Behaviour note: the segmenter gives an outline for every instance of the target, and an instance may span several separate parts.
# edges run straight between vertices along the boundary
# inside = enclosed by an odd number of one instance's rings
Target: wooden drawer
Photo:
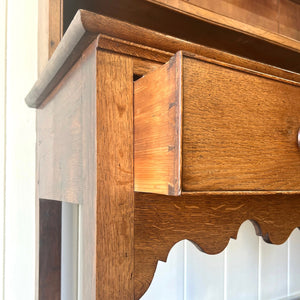
[[[134,82],[134,155],[135,191],[139,191],[173,195],[179,195],[183,191],[300,191],[300,152],[297,142],[298,130],[300,126],[300,84],[295,82],[182,52],[179,52],[166,64]]]

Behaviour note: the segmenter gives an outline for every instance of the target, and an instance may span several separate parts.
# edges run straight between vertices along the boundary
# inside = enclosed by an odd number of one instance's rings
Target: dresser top
[[[193,41],[164,34],[125,22],[83,10],[79,10],[73,20],[53,55],[25,100],[30,107],[39,107],[46,98],[80,57],[82,53],[92,42],[97,40],[97,46],[108,50],[136,56],[161,63],[167,62],[172,55],[178,51],[187,51],[210,58],[229,63],[260,72],[299,82],[300,62],[300,42],[271,33],[264,37],[260,34],[256,35],[252,32],[241,32],[234,28],[227,28],[210,20],[197,20],[196,24],[198,29]],[[113,43],[126,44],[125,51],[122,47],[116,48],[111,48],[101,41],[108,39]],[[133,50],[139,48],[148,53],[146,56],[139,51]],[[229,54],[234,47],[236,53]]]

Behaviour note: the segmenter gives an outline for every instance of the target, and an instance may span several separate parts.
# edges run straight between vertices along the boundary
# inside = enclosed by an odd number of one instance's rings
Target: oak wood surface
[[[38,70],[40,74],[46,65],[51,56],[58,45],[62,37],[62,25],[63,21],[62,0],[39,0],[38,5]]]
[[[300,191],[300,151],[297,145],[297,135],[300,125],[300,84],[291,84],[241,71],[228,67],[212,63],[208,63],[183,55],[183,96],[182,179],[183,190],[187,191],[208,190],[268,190],[283,191],[287,190]]]
[[[92,114],[94,114],[93,109],[89,106],[91,101],[95,101],[95,95],[92,95],[96,85],[96,72],[92,70],[91,64],[95,65],[92,56],[89,60],[85,59],[81,59],[77,62],[64,79],[56,88],[37,112],[38,134],[38,152],[41,154],[38,156],[39,176],[39,198],[50,199],[75,203],[83,203],[84,199],[84,195],[91,186],[87,185],[86,179],[92,170],[93,162],[93,156],[91,152],[95,147],[93,146],[95,137],[91,132],[91,128],[95,127],[95,116],[93,121]],[[95,50],[95,45],[91,47]],[[89,71],[85,71],[88,67]]]
[[[128,28],[128,32],[133,32],[135,28],[139,30],[131,37],[135,37],[132,42],[130,37],[126,36],[121,37],[125,39],[129,39],[129,41],[101,34],[98,39],[98,44],[100,48],[109,50],[118,53],[122,53],[139,60],[139,64],[135,64],[140,68],[143,63],[151,63],[152,66],[167,62],[175,53],[181,50],[197,54],[198,55],[234,65],[244,68],[276,77],[298,82],[300,82],[300,77],[299,73],[291,72],[272,66],[260,63],[224,52],[214,49],[209,48],[204,46],[173,38],[162,35],[156,32],[145,30],[142,28],[133,27]],[[148,72],[140,73],[138,74],[143,75]],[[157,48],[163,46],[162,50]],[[148,70],[154,70],[153,68]]]
[[[80,269],[79,280],[82,299],[96,299],[96,292],[97,288],[96,281],[96,273],[95,275],[97,257],[96,252],[96,227],[97,221],[96,217],[97,209],[97,179],[96,126],[96,81],[97,71],[96,67],[97,59],[97,52],[95,44],[91,44],[84,52],[80,60],[81,68],[81,113],[81,127],[82,134],[79,140],[81,151],[81,157],[77,157],[77,163],[75,166],[75,171],[80,165],[82,172],[80,175],[80,183],[82,186],[82,201],[80,207],[81,212],[80,229],[81,236],[80,237]],[[65,159],[69,159],[68,155]]]
[[[279,18],[279,26],[278,30],[280,34],[294,38],[294,39],[299,41],[300,39],[300,2],[296,3],[294,1],[294,3],[289,0],[280,0],[279,5],[279,10],[280,14],[278,18]]]
[[[220,0],[216,1],[202,0],[161,0],[137,1],[133,0],[129,1],[125,0],[111,1],[80,0],[75,1],[69,0],[64,0],[64,27],[67,27],[78,9],[84,9],[103,14],[132,23],[157,30],[159,29],[169,29],[170,25],[170,20],[174,20],[175,16],[174,10],[178,10],[183,14],[192,12],[192,8],[194,6],[193,14],[197,16],[197,6],[212,12],[216,15],[229,17],[249,25],[253,25],[271,31],[278,32],[278,25],[279,5],[282,0],[245,0],[241,1],[235,0]],[[284,4],[288,9],[287,13],[292,11],[294,3],[288,0]],[[161,20],[160,24],[156,23],[162,15],[167,20]],[[147,16],[147,12],[152,12],[151,17]],[[182,15],[180,20],[187,20]],[[170,10],[168,11],[163,5],[167,6]],[[173,27],[179,26],[173,23]],[[191,7],[190,9],[186,9],[186,7]],[[201,13],[199,16],[202,17]]]
[[[193,19],[197,18],[209,22],[221,24],[246,33],[264,38],[278,39],[284,41],[280,36],[270,35],[266,30],[299,40],[300,28],[299,17],[300,11],[299,0],[278,0],[251,1],[225,0],[218,1],[196,0],[185,1],[179,0],[122,0],[114,1],[106,0],[102,1],[90,0],[40,0],[39,5],[39,72],[43,69],[57,46],[63,34],[69,26],[78,9],[84,9],[99,13],[158,31],[185,39],[193,38],[193,34],[197,32],[197,23]],[[187,28],[186,32],[182,31],[183,24]]]
[[[237,30],[258,35],[266,39],[274,37],[274,33],[280,40],[280,36],[292,39],[299,40],[300,27],[299,20],[299,1],[281,0],[220,0],[216,1],[202,0],[147,0],[155,3],[160,4],[171,9],[202,19],[206,19],[212,22],[216,22]]]
[[[60,82],[67,73],[80,57],[83,52],[96,37],[97,35],[92,32],[87,32],[80,21],[80,14],[74,18],[74,21],[68,32],[64,36],[63,42],[59,43],[54,54],[50,58],[35,84],[35,88],[31,90],[31,91],[25,100],[28,105],[34,107],[38,107],[49,95],[52,91]]]
[[[166,64],[157,70],[142,78],[136,81],[134,85],[134,187],[135,191],[139,191],[173,195],[177,195],[181,193],[181,118],[182,113],[180,88],[181,90],[181,63],[175,59],[180,60],[181,56],[177,55]]]
[[[289,84],[288,81],[299,81],[299,74],[289,72],[245,59],[187,41],[182,40],[98,15],[81,11],[74,22],[77,29],[68,35],[71,40],[62,43],[31,94],[28,103],[33,106],[39,106],[43,110],[48,107],[54,107],[51,103],[58,93],[63,93],[64,86],[76,74],[79,64],[82,74],[76,80],[78,87],[73,85],[73,93],[63,95],[75,95],[74,100],[58,97],[55,102],[66,101],[71,105],[58,104],[73,115],[73,125],[68,125],[62,120],[72,134],[64,141],[69,142],[74,136],[74,142],[80,148],[77,152],[79,165],[74,164],[71,168],[76,173],[81,166],[84,173],[78,172],[76,178],[82,176],[84,189],[76,188],[82,196],[81,222],[83,238],[81,246],[83,257],[81,262],[82,272],[82,290],[85,299],[129,299],[138,298],[143,294],[151,280],[158,259],[165,259],[169,250],[177,240],[186,238],[196,241],[206,252],[215,253],[222,250],[230,236],[235,236],[240,223],[247,219],[251,219],[260,224],[261,232],[265,239],[275,243],[281,243],[295,227],[299,226],[299,197],[288,190],[284,195],[275,192],[265,195],[263,191],[243,192],[230,192],[186,194],[180,197],[161,197],[157,195],[136,194],[133,200],[133,125],[132,80],[134,74],[140,76],[166,62],[177,51],[181,49],[186,50],[238,66],[236,69],[249,68],[248,76],[259,76],[253,70],[269,74],[261,76],[268,80],[272,77],[280,77],[281,84]],[[71,106],[72,101],[81,101],[86,105],[82,107],[82,121],[80,121],[78,105]],[[44,148],[41,154],[56,150],[56,148]],[[294,59],[299,56],[298,50],[292,50]],[[80,100],[76,92],[79,88],[83,92]],[[67,161],[72,158],[65,151],[64,155]],[[80,157],[90,157],[86,164]],[[78,60],[79,61],[67,76],[63,78]],[[284,218],[286,214],[290,215],[286,222],[281,222]],[[59,137],[59,126],[53,123]],[[39,118],[38,125],[42,124],[43,120]],[[52,132],[48,129],[50,140]],[[63,115],[56,109],[58,116]],[[48,94],[48,99],[41,105]],[[99,51],[96,58],[96,47]],[[99,82],[95,88],[95,80]],[[46,180],[44,175],[40,180]],[[89,45],[89,50],[84,52]]]
[[[246,24],[241,23],[231,19],[227,20],[211,12],[204,11],[203,15],[195,17],[195,15],[188,16],[169,9],[165,11],[161,17],[159,11],[154,15],[159,19],[158,26],[149,28],[153,30],[188,41],[231,53],[244,57],[294,70],[298,70],[299,64],[294,60],[290,60],[292,53],[283,53],[289,49],[299,53],[299,42],[279,35],[261,30]],[[141,22],[133,22],[129,19],[128,21],[143,27],[148,28],[150,27],[142,22],[148,19],[141,13],[138,17],[142,19]],[[122,32],[130,33],[124,26]],[[92,24],[96,25],[97,23],[95,18]],[[165,22],[169,22],[171,24],[161,25]],[[185,30],[182,30],[182,24],[184,24]],[[183,0],[178,3],[185,3]],[[150,10],[158,7],[154,6]],[[179,24],[180,28],[176,28]],[[143,4],[143,1],[138,2]],[[281,56],[284,55],[284,60]]]
[[[188,1],[176,0],[121,0],[115,1],[105,0],[101,1],[91,0],[41,0],[39,3],[39,72],[43,69],[53,52],[62,36],[70,24],[78,9],[84,9],[102,14],[167,34],[179,37],[186,40],[192,39],[200,28],[198,22],[195,22],[194,18],[208,22],[220,24],[225,27],[229,27],[247,34],[258,36],[264,39],[268,38],[282,42],[285,40],[278,35],[273,35],[265,31],[270,31],[299,40],[300,28],[299,18],[300,10],[299,0],[275,0],[254,1],[246,0],[242,1],[234,0],[209,1],[205,0],[192,0]],[[181,30],[184,25],[187,31]]]
[[[286,23],[285,19],[290,19],[289,15],[293,14],[298,5],[287,0],[283,1],[267,0],[243,0],[245,1],[231,0],[212,1],[204,0],[192,0],[188,1],[178,0],[129,0],[109,1],[81,0],[77,1],[63,0],[66,7],[64,15],[64,27],[67,27],[78,9],[84,9],[105,15],[147,28],[186,39],[182,36],[187,36],[192,37],[197,31],[197,24],[196,19],[218,24],[225,27],[231,27],[236,30],[257,35],[263,38],[279,36],[278,33],[294,38],[298,37],[287,32],[280,32],[280,25],[286,26],[295,32],[299,31],[299,24],[295,18]],[[187,30],[182,30],[183,24]]]
[[[37,198],[47,197],[47,199],[63,201],[74,203],[80,203],[80,250],[80,287],[82,298],[87,299],[96,299],[96,277],[95,273],[96,265],[96,197],[97,193],[96,184],[96,48],[96,44],[92,44],[83,53],[79,60],[37,111],[37,185]]]
[[[132,90],[133,68],[133,60],[129,58],[103,51],[97,52],[97,43],[93,43],[83,54],[82,57],[74,66],[43,104],[38,111],[39,195],[58,200],[79,203],[81,206],[80,271],[82,297],[89,299],[125,299],[133,298],[133,184],[133,94]]]
[[[172,246],[180,240],[187,239],[195,243],[205,252],[211,254],[216,254],[222,251],[227,245],[230,238],[236,238],[239,227],[246,220],[251,220],[255,227],[257,234],[262,236],[265,241],[276,244],[280,244],[284,242],[295,228],[300,225],[300,195],[290,195],[276,194],[270,195],[240,194],[235,195],[186,193],[178,197],[166,196],[153,194],[135,193],[135,237],[134,241],[135,253],[135,299],[139,299],[145,292],[151,282],[158,260],[165,261]]]
[[[221,0],[217,1],[199,0],[187,0],[186,2],[193,4],[200,7],[228,17],[253,26],[263,28],[269,31],[274,32],[278,32],[278,11],[279,1],[275,0],[245,0],[241,1],[237,0]]]
[[[300,84],[278,79],[205,58],[179,52],[171,59],[169,63],[135,81],[135,190],[140,191],[173,195],[185,191],[229,190],[300,191],[300,158],[297,137],[300,121]],[[170,114],[170,107],[179,111],[176,115]],[[169,188],[175,184],[179,185],[176,191]],[[174,173],[174,163],[177,169]]]
[[[298,20],[300,17],[299,13],[300,11],[300,6],[288,0],[242,0],[244,1],[236,0],[221,0],[217,1],[201,0],[182,0],[177,1],[173,0],[167,1],[162,0],[162,2],[167,2],[170,6],[178,7],[180,2],[186,2],[185,6],[187,10],[196,14],[202,10],[197,11],[197,7],[219,14],[221,20],[221,16],[225,16],[243,23],[247,24],[263,29],[267,31],[281,34],[297,40],[300,40],[300,24]]]
[[[97,209],[97,245],[96,280],[97,286],[96,299],[134,299],[134,251],[133,247],[134,239],[134,205],[133,182],[133,66],[131,58],[99,50],[97,56]]]
[[[165,63],[177,51],[182,50],[191,52],[212,58],[242,66],[259,71],[264,73],[268,73],[298,81],[299,75],[295,73],[286,71],[223,52],[219,50],[209,48],[205,46],[166,35],[106,17],[85,11],[79,11],[75,17],[69,29],[64,36],[60,44],[32,89],[25,99],[27,104],[32,107],[38,107],[65,75],[80,56],[85,48],[98,36],[100,47],[117,50],[117,42],[123,40],[121,50],[132,56],[158,61]],[[279,47],[275,45],[268,49],[259,46],[258,55],[261,53],[268,53],[268,57],[279,54],[274,60],[272,64],[279,66],[287,68],[290,60],[291,70],[300,71],[298,63],[300,50],[299,43],[294,41],[291,52],[283,46]],[[110,40],[102,35],[111,36]],[[230,44],[235,45],[232,40]],[[251,52],[250,48],[246,51]],[[276,53],[278,49],[280,53]]]

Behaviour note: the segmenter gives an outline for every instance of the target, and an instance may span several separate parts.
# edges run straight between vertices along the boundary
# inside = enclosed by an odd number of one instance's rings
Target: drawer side
[[[182,56],[179,52],[166,64],[134,82],[134,161],[135,191],[139,191],[171,195],[180,195],[181,191],[181,103],[182,99],[181,92],[181,60]]]

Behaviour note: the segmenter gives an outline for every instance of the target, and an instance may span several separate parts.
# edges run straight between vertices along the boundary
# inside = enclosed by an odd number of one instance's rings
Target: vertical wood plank
[[[191,300],[205,299],[209,300],[218,299],[224,299],[224,251],[218,254],[214,255],[210,255],[203,252],[196,246],[192,243],[188,241],[187,244],[186,271],[186,283],[187,281],[186,290],[186,299]]]
[[[99,51],[97,55],[97,262],[96,269],[97,293],[96,298],[101,300],[110,299],[134,299],[133,283],[134,261],[133,243],[134,239],[134,229],[133,224],[134,210],[133,177],[133,64],[130,58],[111,53]]]
[[[172,247],[168,255],[167,262],[158,261],[157,267],[152,281],[150,287],[142,297],[141,300],[163,300],[168,299],[177,300],[181,300],[185,299],[184,296],[184,256],[184,241],[180,241]],[[192,299],[191,297],[186,299]]]
[[[64,200],[71,202],[80,203],[80,232],[79,236],[80,244],[80,269],[79,292],[83,299],[93,300],[96,296],[96,281],[95,277],[96,261],[96,46],[93,42],[84,52],[81,58],[63,79],[63,86],[54,91],[48,98],[48,104],[37,111],[38,128],[37,133],[38,146],[37,159],[39,166],[38,170],[39,194],[48,195],[49,199]],[[66,194],[67,190],[71,193]]]
[[[297,227],[292,233],[288,241],[289,245],[289,262],[288,260],[289,268],[289,295],[297,295],[299,298],[300,292],[300,231]]]
[[[265,242],[260,238],[260,259],[261,263],[260,270],[260,284],[261,288],[260,293],[260,299],[268,299],[283,298],[287,296],[287,290],[288,252],[287,242],[281,245],[277,245],[269,244]]]
[[[258,295],[258,262],[259,254],[258,247],[259,239],[255,232],[254,226],[252,225],[250,221],[245,221],[239,229],[238,235],[236,240],[230,240],[230,241],[227,247],[227,266],[225,271],[227,279],[227,284],[226,288],[227,292],[226,299],[257,299]]]
[[[43,70],[49,58],[49,10],[50,0],[39,0],[38,5],[38,73],[40,74],[42,70]]]
[[[83,160],[82,165],[84,189],[83,190],[83,204],[79,206],[79,261],[78,265],[79,273],[79,283],[78,290],[79,300],[83,300],[87,299],[92,300],[96,300],[96,222],[96,180],[97,182],[96,173],[97,165],[96,156],[96,57],[97,53],[95,44],[91,44],[89,48],[82,55],[81,75],[82,85],[82,108],[82,130],[83,134],[82,139],[83,148],[82,153]]]
[[[68,73],[64,78],[60,87],[53,92],[48,98],[48,103],[37,111],[38,129],[39,138],[38,143],[38,151],[40,154],[38,166],[39,166],[39,197],[42,198],[77,203],[82,203],[84,200],[85,189],[92,188],[85,185],[86,173],[85,167],[88,159],[86,147],[88,147],[86,140],[90,141],[91,127],[95,125],[95,120],[88,128],[84,128],[84,119],[92,113],[89,110],[91,101],[95,102],[95,97],[90,98],[89,94],[95,89],[95,82],[96,78],[95,73],[89,65],[95,63],[95,59],[91,62],[86,62],[86,60],[79,60]],[[91,92],[86,91],[88,86],[91,90]]]
[[[49,46],[49,55],[48,59],[50,58],[58,45],[62,37],[63,17],[62,3],[60,3],[64,0],[49,0],[49,36],[48,40]]]
[[[181,163],[182,107],[181,77],[182,61],[182,55],[179,54],[172,57],[170,61],[156,70],[134,82],[134,166],[135,176],[134,187],[135,191],[139,191],[170,195],[181,195]]]
[[[40,218],[39,223],[40,227],[39,240],[40,247],[39,248],[39,300],[61,300],[61,207],[62,203],[58,201],[40,199]]]
[[[46,64],[56,48],[62,36],[62,5],[61,0],[39,0],[38,3],[38,71],[40,74]]]

